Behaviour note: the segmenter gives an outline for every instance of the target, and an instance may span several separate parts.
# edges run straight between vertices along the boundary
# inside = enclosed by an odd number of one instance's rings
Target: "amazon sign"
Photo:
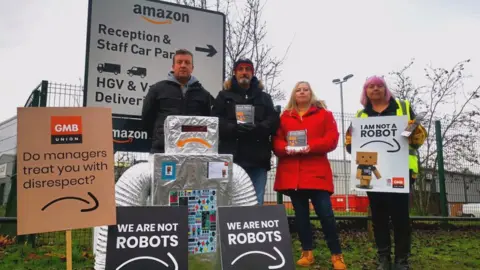
[[[144,20],[149,23],[158,25],[165,24],[170,24],[174,21],[175,22],[190,23],[190,18],[189,14],[185,13],[176,12],[171,10],[159,8],[154,7],[146,5],[135,4],[133,7],[133,13],[140,16]]]
[[[148,137],[147,132],[143,130],[141,120],[113,117],[113,135],[114,151],[139,152],[149,152],[151,145],[151,141]]]

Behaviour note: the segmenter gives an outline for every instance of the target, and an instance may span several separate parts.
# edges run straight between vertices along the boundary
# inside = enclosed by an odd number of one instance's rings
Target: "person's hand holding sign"
[[[411,120],[408,121],[408,123],[407,127],[403,133],[402,134],[403,136],[408,137],[408,142],[410,146],[416,149],[418,149],[425,141],[428,135],[427,131],[425,129],[422,125],[421,122],[424,118],[426,114],[425,112],[418,114],[415,119]]]
[[[413,131],[411,135],[408,137],[409,145],[410,145],[415,148],[419,148],[425,141],[427,137],[427,133],[425,129],[422,125],[418,125]]]
[[[409,145],[416,149],[417,149],[422,145],[423,145],[428,135],[427,131],[426,130],[421,124],[421,120],[425,117],[425,113],[422,113],[413,120],[409,120],[407,128],[410,132],[410,134],[406,133],[408,134],[408,139]],[[412,129],[413,126],[413,131]]]
[[[237,124],[239,132],[247,134],[251,132],[255,129],[255,124],[251,123],[239,123],[241,124]]]
[[[304,154],[308,154],[310,151],[310,147],[308,144],[307,146],[300,148],[292,148],[287,146],[285,149],[287,154],[287,155]]]
[[[308,154],[310,151],[310,147],[308,144],[306,147],[300,150],[300,153],[303,154]]]

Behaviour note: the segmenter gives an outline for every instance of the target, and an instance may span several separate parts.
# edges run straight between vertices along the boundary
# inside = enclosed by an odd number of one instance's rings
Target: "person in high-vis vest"
[[[377,270],[388,269],[392,269],[390,232],[389,225],[390,218],[393,225],[395,246],[394,251],[395,257],[393,269],[410,269],[408,260],[410,256],[411,244],[411,229],[409,211],[409,194],[399,193],[367,192],[370,204],[374,234],[378,256],[378,266]],[[361,98],[361,103],[364,108],[356,112],[356,117],[359,118],[389,116],[399,116],[408,115],[409,123],[413,122],[416,116],[409,101],[395,98],[389,89],[385,81],[382,77],[374,76],[367,79],[363,87]],[[418,148],[422,146],[427,137],[427,133],[424,127],[419,125],[412,133],[409,139],[409,161],[410,183],[411,190],[419,171],[417,153]],[[351,153],[351,125],[347,131],[345,144],[347,152]]]

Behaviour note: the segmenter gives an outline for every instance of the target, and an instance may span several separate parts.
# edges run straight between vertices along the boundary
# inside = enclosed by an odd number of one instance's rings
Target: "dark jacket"
[[[183,89],[170,71],[167,80],[160,81],[151,86],[144,100],[142,112],[142,120],[144,129],[152,140],[152,145],[150,153],[162,153],[165,151],[164,146],[164,122],[167,116],[174,115],[211,116],[211,109],[213,98],[209,92],[205,90],[199,81],[193,76]]]
[[[244,168],[255,167],[263,168],[270,170],[271,166],[272,144],[272,138],[276,131],[279,125],[279,113],[275,111],[273,102],[271,97],[268,93],[264,92],[262,83],[255,77],[252,78],[250,89],[246,90],[241,88],[234,77],[225,82],[223,90],[219,92],[212,109],[212,116],[219,117],[219,153],[224,154],[232,154],[236,163]],[[237,104],[248,104],[254,106],[254,110],[255,126],[249,134],[239,133],[236,117],[236,112],[235,108]]]

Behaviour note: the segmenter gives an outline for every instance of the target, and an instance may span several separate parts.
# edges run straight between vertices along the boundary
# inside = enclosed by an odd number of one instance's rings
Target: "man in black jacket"
[[[234,76],[225,82],[223,90],[219,92],[212,109],[212,115],[219,117],[219,153],[224,154],[232,154],[234,158],[234,162],[241,166],[248,174],[251,179],[256,192],[259,204],[262,205],[264,200],[264,195],[267,178],[267,173],[271,168],[271,155],[272,147],[271,138],[275,133],[279,124],[279,114],[275,111],[273,102],[271,96],[267,93],[263,91],[263,85],[254,75],[254,70],[253,63],[248,59],[241,59],[234,63]],[[253,109],[253,119],[248,119],[249,109]],[[237,105],[251,105],[240,107]]]
[[[152,140],[152,145],[150,153],[162,153],[165,151],[164,146],[164,122],[167,116],[172,115],[211,116],[211,107],[214,99],[211,95],[192,74],[194,66],[192,53],[185,49],[181,49],[176,51],[173,61],[172,70],[168,75],[167,79],[158,82],[151,86],[144,100],[142,111],[142,120],[144,129]]]

